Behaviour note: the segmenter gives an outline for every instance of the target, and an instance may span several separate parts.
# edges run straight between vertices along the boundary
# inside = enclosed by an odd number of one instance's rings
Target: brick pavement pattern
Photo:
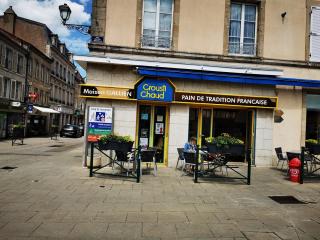
[[[262,168],[253,168],[252,185],[248,186],[238,181],[211,181],[194,184],[189,176],[181,176],[181,172],[168,168],[159,168],[158,176],[143,175],[142,183],[138,184],[131,180],[100,177],[89,178],[87,169],[81,168],[83,139],[60,139],[56,141],[44,138],[26,139],[26,145],[12,147],[8,141],[0,142],[0,168],[4,166],[15,166],[14,171],[0,170],[0,240],[9,239],[29,240],[34,239],[170,239],[273,239],[290,239],[297,240],[320,239],[320,181],[302,185],[291,183],[285,179],[285,174],[274,169]],[[312,202],[308,204],[280,205],[267,197],[271,195],[292,195],[302,200]]]

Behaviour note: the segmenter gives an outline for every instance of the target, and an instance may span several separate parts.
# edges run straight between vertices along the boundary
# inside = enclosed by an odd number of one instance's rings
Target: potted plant
[[[131,151],[133,145],[133,141],[132,141],[130,136],[121,136],[114,134],[109,134],[101,137],[100,138],[98,141],[98,145],[100,150],[113,150],[127,153],[127,152]]]
[[[308,150],[313,154],[317,154],[316,155],[320,154],[320,144],[318,140],[314,139],[308,139],[305,141],[305,145]]]
[[[219,136],[214,138],[215,137],[211,137],[204,139],[206,140],[206,144],[208,148],[209,152],[225,152],[229,153],[234,156],[239,156],[243,155],[244,151],[244,142],[241,140],[231,136],[231,135],[227,133],[223,133]]]
[[[11,129],[11,132],[12,138],[16,139],[23,138],[24,138],[24,129],[25,127],[23,123],[20,123],[16,124],[12,124],[10,125]]]

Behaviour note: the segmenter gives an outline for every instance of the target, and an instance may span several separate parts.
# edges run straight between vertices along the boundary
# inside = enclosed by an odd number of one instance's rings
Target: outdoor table
[[[291,151],[287,151],[287,156],[289,161],[294,158],[296,158],[296,157],[300,159],[301,157],[301,151],[297,150],[293,150]],[[290,156],[292,157],[289,157]]]

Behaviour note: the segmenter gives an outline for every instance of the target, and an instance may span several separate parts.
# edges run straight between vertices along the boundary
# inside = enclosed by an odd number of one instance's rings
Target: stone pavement
[[[181,172],[168,168],[160,168],[156,177],[152,175],[143,175],[142,183],[138,184],[131,180],[101,177],[88,178],[88,169],[81,168],[82,154],[81,146],[83,139],[64,139],[54,142],[47,139],[26,139],[27,145],[11,147],[8,142],[0,142],[0,167],[7,166],[18,167],[12,171],[0,170],[0,239],[108,239],[264,239],[320,239],[320,182],[307,183],[303,185],[295,184],[285,180],[285,174],[277,170],[265,168],[253,168],[252,185],[248,186],[238,181],[213,181],[194,184],[189,176],[180,177]],[[272,195],[292,195],[310,204],[283,205],[275,202],[267,197]]]

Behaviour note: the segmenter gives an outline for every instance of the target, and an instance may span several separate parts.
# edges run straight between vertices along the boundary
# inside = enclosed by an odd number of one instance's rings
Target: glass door
[[[158,163],[165,163],[166,154],[167,146],[167,106],[161,106],[139,105],[138,134],[138,144],[143,148],[156,148],[157,150],[156,159]]]

